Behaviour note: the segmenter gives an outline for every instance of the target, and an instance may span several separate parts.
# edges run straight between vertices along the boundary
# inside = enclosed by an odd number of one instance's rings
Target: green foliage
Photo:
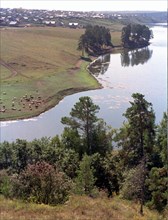
[[[94,168],[95,172],[96,181],[95,183],[98,188],[107,191],[108,195],[108,197],[111,197],[115,191],[116,194],[120,193],[119,192],[119,177],[120,173],[118,169],[117,171],[117,167],[114,155],[109,153],[104,157],[103,158],[100,154],[96,153],[97,154],[92,155],[92,164]]]
[[[122,184],[121,194],[123,197],[123,198],[131,200],[133,199],[136,200],[142,199],[141,197],[144,190],[144,182],[145,170],[143,165],[143,161],[141,161],[141,163],[134,168],[130,169],[125,171],[123,175],[124,177],[124,182]]]
[[[7,170],[0,170],[0,194],[4,195],[7,199],[8,198],[12,196],[12,188],[11,179],[7,172]]]
[[[70,117],[63,117],[62,119],[62,123],[69,126],[69,127],[64,129],[64,134],[63,132],[62,140],[65,146],[65,147],[75,149],[76,152],[80,154],[80,159],[84,153],[91,155],[97,152],[98,152],[102,155],[104,155],[111,150],[112,150],[112,141],[113,131],[108,127],[104,121],[99,119],[96,115],[97,114],[99,110],[99,106],[95,105],[90,97],[81,97],[77,103],[75,104],[70,113]]]
[[[38,203],[51,204],[56,204],[65,202],[68,198],[69,192],[71,188],[71,182],[64,173],[59,171],[56,169],[51,165],[45,162],[37,162],[36,164],[28,165],[26,169],[21,173],[14,178],[13,179],[13,187],[14,195],[18,198]]]
[[[129,43],[129,40],[131,32],[131,25],[130,24],[128,25],[127,26],[122,28],[121,40],[125,47],[126,42],[127,43]]]
[[[12,147],[9,143],[5,141],[6,142],[0,143],[0,169],[6,169],[12,166],[13,162],[13,160],[14,152]]]
[[[91,157],[85,154],[83,157],[82,161],[80,162],[79,169],[77,172],[76,185],[76,191],[77,193],[89,195],[93,193],[95,181],[94,175],[94,171],[91,165]]]
[[[122,184],[122,187],[120,192],[122,197],[126,199],[130,199],[129,200],[137,198],[137,196],[136,195],[139,190],[135,184],[134,182],[135,182],[134,176],[136,173],[136,168],[132,168],[132,169],[127,170],[123,173],[124,181]]]
[[[137,194],[137,198],[140,202],[140,213],[143,214],[143,205],[145,201],[145,194],[146,196],[145,187],[145,181],[149,172],[150,167],[152,163],[153,155],[152,155],[154,147],[155,137],[155,116],[152,108],[152,104],[146,101],[143,95],[138,93],[132,95],[134,101],[129,103],[132,105],[125,111],[127,112],[123,115],[127,118],[128,122],[120,131],[118,138],[120,147],[121,145],[123,149],[119,152],[123,161],[123,167],[130,169],[136,167],[136,171],[133,177],[132,176],[127,180],[127,184],[135,186],[132,190],[129,188],[131,195]],[[126,189],[126,195],[130,196]]]
[[[77,153],[72,149],[67,149],[63,148],[59,151],[58,152],[58,158],[56,162],[56,164],[68,177],[72,178],[72,179],[76,177],[76,172],[79,166],[79,157],[78,153]]]
[[[120,131],[119,138],[119,145],[122,146],[122,152],[121,152],[123,160],[125,160],[124,165],[132,167],[138,165],[140,161],[143,157],[144,155],[148,156],[148,160],[150,159],[151,153],[153,149],[155,136],[155,116],[152,108],[152,104],[148,102],[145,100],[143,95],[138,93],[132,95],[134,101],[129,103],[132,105],[127,109],[125,114],[123,115],[127,118],[128,122]]]
[[[111,127],[107,126],[104,120],[99,120],[98,124],[96,125],[92,135],[92,154],[97,153],[98,153],[102,156],[104,156],[109,152],[111,152],[113,148],[112,144],[113,134],[114,136],[114,131]]]
[[[138,24],[130,24],[125,27],[123,27],[121,36],[121,40],[125,48],[135,48],[144,47],[149,45],[149,40],[153,37],[153,33],[152,32],[147,26]]]
[[[110,30],[109,29],[102,26],[97,26],[99,25],[94,26],[88,25],[86,28],[85,33],[81,35],[81,36],[78,43],[78,50],[82,50],[82,56],[84,56],[84,51],[85,51],[89,54],[98,54],[104,49],[109,46],[112,47]]]
[[[41,149],[42,149],[39,160],[35,160],[34,155],[35,154],[32,153],[32,157],[33,161],[39,161],[43,160],[53,165],[57,165],[57,167],[64,172],[68,176],[71,178],[72,178],[77,174],[75,174],[79,164],[79,157],[78,153],[75,152],[73,148],[72,149],[70,148],[65,147],[64,142],[57,136],[56,136],[51,139],[52,140],[44,138],[40,140],[39,141],[39,147],[42,147]],[[34,148],[32,148],[32,152],[34,153]],[[36,145],[38,141],[36,139]],[[41,145],[40,142],[44,143]],[[44,146],[44,148],[43,148],[42,146]]]
[[[168,164],[167,155],[168,157],[167,150],[167,114],[165,113],[164,112],[162,122],[157,126],[156,131],[156,140],[153,154],[153,166],[149,172],[149,176],[146,181],[149,190],[151,195],[150,201],[148,203],[149,207],[156,209],[160,212],[164,210],[167,204],[168,194],[168,187],[167,189],[168,183]]]
[[[78,169],[79,161],[79,156],[77,152],[73,149],[65,147],[64,145],[58,136],[56,136],[51,139],[50,138],[46,138],[36,139],[29,143],[22,140],[17,140],[16,143],[9,144],[8,142],[1,143],[0,146],[1,163],[1,169],[10,169],[11,174],[12,173],[19,173],[23,171],[21,170],[24,170],[28,163],[34,163],[42,161],[45,161],[53,165],[57,164],[58,167],[70,177],[72,178],[77,175],[76,174],[76,170]],[[20,143],[19,145],[17,144]]]
[[[102,189],[107,192],[109,197],[119,193],[120,189],[123,197],[127,199],[138,200],[141,206],[140,213],[143,214],[143,206],[146,202],[152,208],[162,211],[165,209],[167,202],[167,186],[168,182],[167,175],[167,115],[165,112],[161,123],[155,127],[155,117],[151,103],[147,102],[142,94],[137,93],[132,95],[133,99],[130,103],[131,105],[126,111],[124,115],[128,121],[117,131],[106,125],[104,121],[96,116],[99,110],[99,106],[95,105],[90,97],[81,97],[79,101],[75,104],[70,113],[70,117],[66,117],[62,118],[62,122],[67,126],[61,136],[57,136],[50,138],[45,137],[40,139],[36,139],[31,142],[18,139],[13,143],[4,142],[0,144],[0,193],[7,197],[14,198],[14,197],[39,203],[56,204],[65,202],[73,185],[71,181],[75,181],[75,192],[88,195],[94,196],[97,189]],[[120,150],[113,150],[112,141],[115,141]]]
[[[13,153],[14,153],[13,158],[13,169],[18,173],[19,173],[23,170],[24,170],[27,165],[30,161],[30,154],[31,154],[29,146],[27,141],[25,140],[23,140],[17,139],[15,143],[12,143]]]
[[[46,137],[42,137],[41,139],[36,139],[32,141],[30,145],[32,146],[30,146],[31,156],[31,160],[32,162],[36,162],[40,161],[45,160],[47,154],[47,150],[50,142],[50,139]]]
[[[167,119],[168,121],[167,117],[167,113],[164,113],[163,118],[159,126],[158,127],[157,131],[157,135],[156,139],[157,137],[156,143],[158,151],[158,152],[160,155],[161,160],[163,165],[168,167],[168,160],[167,143],[167,133],[168,135],[167,128]]]
[[[146,182],[147,182],[149,189],[151,192],[151,201],[147,204],[151,207],[158,210],[159,211],[164,211],[162,210],[166,207],[168,200],[168,180],[167,171],[166,167],[158,168],[157,167],[153,167],[150,172],[149,177]]]
[[[62,136],[62,142],[65,148],[70,149],[76,150],[74,151],[78,153],[79,153],[80,157],[84,152],[84,150],[81,138],[79,134],[78,130],[72,128],[66,127],[65,126]]]
[[[70,113],[71,117],[63,117],[61,121],[62,121],[62,123],[67,125],[71,127],[75,132],[79,132],[77,133],[82,135],[80,136],[85,139],[85,140],[86,145],[84,153],[85,151],[87,154],[91,154],[92,152],[92,148],[91,150],[92,144],[92,135],[96,124],[98,120],[96,113],[98,112],[99,108],[98,106],[93,103],[90,97],[81,97],[77,103],[75,104]]]

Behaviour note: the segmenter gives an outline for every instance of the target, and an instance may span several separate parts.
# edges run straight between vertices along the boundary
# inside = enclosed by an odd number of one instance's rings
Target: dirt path
[[[0,64],[9,70],[10,70],[11,74],[11,75],[8,76],[2,79],[2,80],[12,78],[10,77],[15,77],[16,75],[20,75],[24,77],[29,78],[29,77],[17,71],[9,64],[4,61],[5,60],[0,59]]]
[[[80,59],[79,59],[75,65],[75,66],[69,69],[69,73],[72,74],[76,73],[76,70],[77,72],[80,68],[83,61]]]
[[[83,60],[79,59],[76,64],[75,67],[80,68],[81,64],[82,64]]]

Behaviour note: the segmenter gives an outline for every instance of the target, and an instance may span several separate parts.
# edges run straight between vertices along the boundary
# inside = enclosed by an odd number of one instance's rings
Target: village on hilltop
[[[88,12],[80,11],[73,11],[51,10],[44,10],[30,9],[16,8],[12,9],[8,8],[0,8],[0,27],[7,26],[14,27],[18,27],[41,26],[67,27],[76,28],[83,28],[85,23],[84,24],[83,20],[88,19],[107,19],[111,21],[112,22],[118,21],[124,24],[124,23],[128,23],[133,18],[140,22],[144,22],[142,21],[150,17],[149,22],[153,21],[154,23],[158,17],[160,22],[164,20],[166,16],[166,12],[110,12],[98,12],[92,11]]]

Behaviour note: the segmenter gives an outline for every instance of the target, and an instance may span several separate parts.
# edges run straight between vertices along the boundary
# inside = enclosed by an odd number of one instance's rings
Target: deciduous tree
[[[149,45],[149,40],[154,37],[152,32],[147,26],[138,24],[130,24],[124,27],[123,27],[121,36],[121,40],[125,48],[134,48],[145,47]]]

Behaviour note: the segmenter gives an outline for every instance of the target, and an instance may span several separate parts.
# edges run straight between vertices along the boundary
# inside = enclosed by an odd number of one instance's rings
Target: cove
[[[63,130],[63,126],[60,122],[62,116],[68,116],[69,113],[74,104],[78,101],[81,96],[89,96],[93,99],[94,103],[100,105],[100,111],[98,116],[104,119],[108,124],[115,128],[119,128],[121,126],[125,119],[122,115],[129,106],[129,101],[131,101],[131,94],[138,92],[144,94],[146,100],[152,103],[156,116],[156,123],[159,123],[162,118],[164,112],[167,108],[167,31],[167,26],[154,26],[152,29],[154,34],[154,38],[151,42],[151,45],[146,48],[130,51],[126,51],[120,54],[107,54],[98,58],[98,60],[93,63],[89,69],[92,73],[103,86],[103,88],[99,90],[95,90],[77,93],[66,97],[55,107],[37,117],[15,121],[6,121],[0,123],[0,141],[2,142],[6,140],[10,142],[14,141],[18,138],[30,141],[36,138],[40,138],[44,136],[51,137],[55,136],[57,134],[61,134]]]

